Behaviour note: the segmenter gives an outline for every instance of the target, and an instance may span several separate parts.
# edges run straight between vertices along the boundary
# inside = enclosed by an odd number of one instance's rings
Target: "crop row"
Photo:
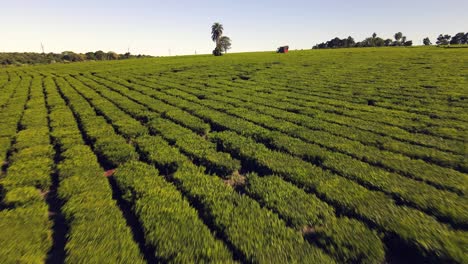
[[[187,129],[177,129],[177,125],[164,119],[153,117],[152,122],[159,120],[159,125],[151,126],[152,132],[163,135],[168,141],[182,149],[184,153],[195,159],[199,163],[207,167],[212,172],[227,176],[240,169],[240,162],[232,159],[229,154],[217,152],[214,144],[205,140],[202,136],[187,133]],[[95,83],[87,82],[87,85],[94,88],[105,98],[117,105],[111,107],[110,104],[107,112],[114,112],[113,109],[118,107],[125,110],[135,118],[139,118],[133,111],[134,108],[128,107],[128,103],[132,101],[120,94],[112,91],[102,86]],[[198,132],[200,127],[204,130],[208,130],[208,126],[201,120],[195,117],[185,118],[187,116],[191,116],[178,109],[162,113],[166,117],[170,115],[172,118],[188,124],[188,126],[193,128]],[[96,97],[85,86],[81,86],[80,91],[89,93],[90,98]],[[129,119],[133,119],[128,115],[121,118]],[[97,108],[102,106],[92,104]]]
[[[148,124],[153,132],[156,130],[156,132],[166,137],[170,142],[175,140],[175,146],[176,146],[183,150],[195,152],[191,155],[195,158],[205,159],[203,163],[211,168],[215,168],[224,167],[215,160],[206,159],[207,157],[207,153],[213,153],[212,158],[216,153],[216,146],[202,139],[191,131],[163,119],[154,119]],[[164,151],[164,149],[168,149],[168,145],[161,148],[161,140],[163,139],[158,140],[152,137],[144,137],[136,140],[140,150],[143,149],[147,151],[146,153],[147,157],[155,158],[154,153],[148,153],[148,150],[157,151]],[[339,249],[334,249],[339,252],[337,255],[356,259],[363,255],[373,255],[368,252],[362,253],[362,249],[354,250],[353,253],[347,253],[352,256],[345,256],[347,250]],[[169,163],[163,166],[163,169],[174,168],[174,163],[186,160],[183,158],[173,158],[181,156],[173,154],[166,153],[166,155],[161,155],[167,159],[172,159],[172,161],[165,161]],[[125,98],[120,98],[118,94],[114,94],[114,99],[117,103],[125,100]],[[178,145],[177,142],[181,142],[187,141],[188,138],[193,139],[189,141],[193,144],[182,144]],[[376,251],[377,257],[383,257],[382,248]],[[370,235],[368,239],[372,240],[372,233],[367,232],[366,235]],[[112,93],[108,92],[105,94],[109,97],[112,97]],[[351,222],[353,224],[359,226],[357,223]],[[374,241],[373,245],[378,245]],[[223,153],[217,153],[222,156]],[[203,143],[203,147],[199,145]],[[94,85],[95,88],[99,86]],[[324,241],[327,240],[325,236]],[[361,240],[365,238],[362,236]],[[102,92],[105,93],[104,89]]]
[[[259,185],[254,187],[250,185],[250,195],[260,200],[264,203],[271,202],[266,206],[274,211],[293,228],[301,231],[305,228],[324,228],[311,235],[305,237],[316,242],[339,261],[360,261],[363,263],[373,263],[381,261],[384,255],[383,251],[383,247],[378,237],[374,234],[361,223],[357,221],[344,218],[336,218],[333,209],[313,195],[307,195],[295,187],[289,186],[284,182],[278,184],[277,196],[272,197],[264,187]],[[147,161],[155,165],[163,171],[176,171],[181,166],[185,166],[186,159],[174,146],[170,146],[162,137],[156,136],[144,136],[135,141],[139,150]],[[299,195],[287,196],[283,195],[287,189],[291,189]],[[248,179],[249,183],[254,177],[252,174]],[[297,205],[291,208],[290,204]]]
[[[80,121],[80,128],[84,131],[86,135],[85,139],[93,144],[94,150],[98,150],[102,154],[101,161],[107,167],[116,167],[123,162],[138,159],[138,155],[132,147],[128,145],[126,139],[116,134],[113,128],[108,126],[106,119],[101,116],[96,117],[96,111],[92,108],[88,107],[89,103],[63,79],[57,78],[56,80],[61,93],[74,112],[74,114]]]
[[[249,259],[253,261],[263,262],[267,260],[285,260],[289,258],[293,259],[303,257],[307,257],[312,259],[317,258],[321,259],[321,262],[330,262],[330,259],[318,250],[303,241],[301,236],[291,230],[286,228],[278,218],[274,218],[268,211],[262,210],[256,203],[246,202],[242,199],[237,203],[228,198],[223,202],[218,196],[215,200],[210,196],[199,202],[200,206],[207,206],[208,214],[206,219],[215,219],[212,221],[221,221],[217,226],[217,231],[224,235],[229,241],[232,247],[236,248],[235,252],[242,258]],[[143,166],[135,163],[122,166],[123,173],[119,176],[129,175],[129,171],[138,170],[134,166]],[[184,190],[184,193],[191,191],[196,191],[195,187],[200,186],[204,191],[212,189],[208,186],[204,186],[204,182],[197,183],[199,184]],[[231,208],[236,211],[232,215],[235,219],[225,218],[226,208]],[[251,244],[253,241],[262,242],[265,247],[262,251],[258,251],[258,248],[263,248]],[[197,175],[185,174],[186,181]],[[151,173],[151,171],[145,172],[149,168],[142,168],[144,173]],[[257,218],[250,218],[252,213],[258,216]],[[250,221],[254,226],[245,223],[246,220]],[[255,231],[255,239],[252,238],[252,231]],[[268,230],[268,234],[260,232],[264,230]],[[119,168],[117,168],[117,178],[119,175]],[[219,183],[224,186],[223,182],[219,179]],[[258,229],[259,225],[263,227],[262,230]],[[284,248],[278,252],[277,248]],[[209,176],[203,176],[207,178],[213,178]],[[235,192],[231,191],[229,193],[235,194]],[[148,224],[153,223],[148,220]],[[154,232],[152,229],[148,232]],[[259,210],[258,214],[254,213]],[[140,187],[140,192],[143,192]]]
[[[223,244],[214,238],[210,231],[198,217],[197,213],[172,185],[166,182],[159,176],[156,170],[152,170],[137,162],[132,162],[138,156],[133,147],[127,144],[120,136],[116,134],[111,126],[105,122],[96,123],[95,120],[104,120],[103,116],[98,116],[92,106],[62,79],[57,79],[63,96],[67,99],[87,138],[93,138],[94,151],[103,159],[118,167],[114,177],[117,187],[122,194],[123,199],[130,205],[137,218],[144,232],[145,245],[148,247],[153,258],[165,261],[183,262],[196,259],[200,261],[228,261],[231,257],[229,252]],[[97,144],[108,137],[112,138],[108,142],[110,146],[114,145],[125,146],[133,152],[130,159],[122,159],[113,153],[101,148]],[[98,129],[105,129],[109,132],[103,134],[94,134],[93,131]],[[126,151],[120,156],[126,156]],[[84,115],[79,113],[89,113]]]
[[[365,112],[357,114],[360,116],[373,115],[377,112],[380,118],[383,115],[387,122],[392,122],[407,119],[406,126],[402,126],[402,128],[412,127],[415,125],[414,119],[422,120],[431,126],[439,126],[445,123],[450,127],[460,122],[454,121],[446,121],[439,118],[434,121],[432,108],[430,113],[425,112],[420,114],[407,112],[408,108],[404,110],[394,110],[383,107],[367,106],[369,98],[362,95],[359,90],[353,93],[359,93],[358,101],[353,102],[349,102],[350,95],[348,95],[350,86],[347,91],[336,94],[340,98],[334,98],[330,93],[330,85],[328,83],[322,92],[320,86],[314,86],[313,92],[310,89],[310,79],[303,84],[297,83],[297,74],[294,74],[294,80],[288,80],[283,84],[282,80],[275,78],[263,79],[255,78],[256,80],[245,81],[238,78],[225,78],[219,77],[215,78],[215,82],[222,84],[228,85],[232,87],[241,88],[249,87],[250,90],[256,90],[258,95],[281,94],[283,99],[290,98],[293,102],[307,100],[313,100],[321,104],[319,106],[331,107],[330,109],[337,107],[335,111],[341,111],[344,104],[351,109],[356,109]],[[199,78],[201,73],[194,73],[190,75],[178,73],[174,74],[164,75],[173,79],[189,78],[194,81],[202,79],[206,82],[206,78]],[[451,111],[448,118],[459,118]],[[225,73],[232,76],[232,71]],[[285,74],[279,74],[283,78]],[[399,120],[392,120],[397,117]],[[377,104],[382,100],[378,100]],[[423,128],[421,127],[413,127],[415,128]]]
[[[351,118],[364,121],[393,126],[409,132],[427,134],[436,137],[452,138],[461,140],[460,135],[455,129],[467,129],[461,121],[453,121],[441,119],[434,119],[429,116],[410,113],[403,111],[390,111],[377,107],[364,104],[357,104],[348,102],[346,97],[337,98],[329,96],[321,96],[314,92],[306,93],[297,93],[296,88],[289,88],[283,89],[276,84],[267,83],[262,83],[258,84],[251,81],[219,81],[218,84],[230,86],[233,89],[242,89],[249,88],[250,92],[255,91],[256,96],[267,98],[280,98],[281,101],[293,104],[300,108],[302,113],[307,113],[312,115],[318,112],[324,111],[330,114],[339,114]],[[268,87],[267,89],[262,87]]]
[[[78,78],[90,87],[94,89],[103,96],[120,106],[119,100],[124,101],[132,100],[137,103],[146,107],[155,114],[151,116],[161,116],[174,122],[186,126],[195,131],[199,134],[203,135],[209,132],[210,128],[208,124],[202,122],[197,118],[183,111],[176,107],[167,104],[160,100],[145,95],[137,91],[135,91],[121,85],[116,84],[103,79],[92,76],[85,76],[90,79]],[[127,111],[132,111],[132,115],[136,117],[132,108],[126,107]],[[120,95],[113,93],[112,91],[119,93]]]
[[[27,100],[31,82],[31,78],[26,78],[21,80],[14,92],[11,98],[6,105],[5,105],[0,113],[0,120],[2,120],[0,123],[0,166],[4,166],[3,165],[7,157],[8,151],[10,149],[12,140],[13,140],[15,135],[16,135],[20,120]]]
[[[144,263],[137,244],[133,241],[132,233],[116,203],[112,198],[113,194],[108,181],[103,175],[103,171],[90,147],[85,144],[74,116],[58,92],[54,81],[49,77],[44,82],[49,112],[49,116],[53,142],[59,151],[58,176],[58,197],[62,204],[62,211],[68,226],[67,238],[65,247],[66,255],[66,262],[72,263],[109,262],[121,262]]]
[[[203,118],[214,126],[223,129],[231,130],[245,135],[249,135],[276,148],[304,158],[310,161],[335,172],[357,181],[365,186],[375,188],[393,194],[401,200],[407,202],[443,218],[447,218],[452,222],[458,225],[466,226],[466,204],[463,199],[454,194],[439,190],[427,185],[385,171],[339,153],[329,151],[316,145],[306,143],[296,138],[290,137],[280,133],[271,131],[255,125],[246,121],[235,118],[221,112],[207,109],[203,110],[197,110],[195,109],[193,113]]]
[[[233,107],[227,102],[205,100],[201,100],[194,96],[181,91],[173,90],[162,90],[166,95],[157,91],[150,91],[154,96],[156,93],[159,98],[170,96],[177,96],[184,100],[189,100],[192,104],[188,106],[196,109],[200,108],[194,104],[199,104],[210,107],[253,122],[269,129],[277,130],[308,142],[316,144],[328,149],[333,152],[337,151],[350,156],[356,159],[387,169],[391,171],[395,171],[419,180],[423,180],[434,184],[440,186],[463,193],[466,185],[466,176],[462,173],[423,162],[424,161],[410,159],[404,156],[389,152],[382,151],[374,147],[366,146],[354,141],[334,136],[324,132],[312,130],[299,126],[287,121],[276,119],[268,115],[257,112],[253,113],[247,109],[239,107]],[[188,104],[182,104],[182,108]]]
[[[250,123],[222,113],[217,111],[209,110],[203,110],[198,106],[193,106],[196,108],[188,108],[197,115],[219,127],[236,131],[254,136],[263,141],[270,142],[281,142],[276,146],[280,149],[293,150],[293,153],[300,156],[306,156],[310,160],[319,160],[322,166],[354,179],[366,186],[370,186],[394,194],[401,199],[422,208],[426,211],[434,213],[444,219],[448,219],[457,225],[466,225],[466,214],[464,208],[465,204],[463,200],[455,195],[435,189],[422,183],[403,178],[399,175],[386,172],[375,167],[370,167],[365,163],[352,159],[345,155],[338,153],[328,151],[315,145],[304,143],[294,138],[283,136],[279,133],[273,133],[268,130]],[[162,120],[155,125],[151,125],[152,129],[156,129],[160,133],[169,134],[176,130],[174,125],[169,125]],[[175,133],[175,139],[178,135],[187,135],[187,131],[182,131]],[[175,99],[171,102],[175,104],[180,100]],[[428,197],[426,193],[432,193]],[[159,98],[164,98],[160,94]],[[415,193],[415,189],[420,190]],[[183,107],[187,108],[186,103]],[[217,106],[222,105],[218,103]]]
[[[276,78],[273,78],[264,81],[260,84],[263,86],[269,86],[276,89],[286,89],[282,87],[293,88],[295,93],[306,95],[308,97],[313,96],[336,99],[341,99],[349,102],[350,101],[354,104],[359,105],[364,103],[363,97],[358,95],[354,96],[350,96],[344,93],[330,89],[321,90],[317,89],[311,90],[307,79],[301,84],[295,80],[293,85],[282,86],[280,81]],[[447,109],[444,111],[442,110],[436,111],[426,108],[426,106],[420,107],[416,107],[416,105],[409,106],[393,104],[384,100],[379,100],[378,106],[379,106],[385,110],[395,110],[395,112],[400,112],[407,115],[418,115],[428,119],[430,115],[435,113],[440,117],[448,120],[445,121],[441,120],[443,123],[452,124],[456,124],[458,120],[462,121],[466,120],[466,116],[457,117]]]
[[[10,157],[5,177],[0,180],[1,187],[5,193],[3,203],[5,208],[0,213],[0,254],[3,263],[39,263],[45,261],[52,244],[48,205],[45,199],[45,195],[51,184],[51,175],[54,164],[54,150],[50,143],[47,115],[40,77],[36,77],[31,80],[30,88],[21,87],[27,92],[29,90],[29,99],[21,119],[20,131],[16,135],[12,153]],[[20,103],[16,109],[21,114]],[[19,102],[24,102],[24,98],[18,97]],[[10,112],[12,118],[16,115]]]
[[[261,144],[232,132],[212,133],[211,138],[216,141],[223,151],[227,151],[253,165],[264,173],[271,173],[280,175],[285,179],[315,193],[347,214],[355,216],[375,225],[389,236],[396,236],[407,246],[416,248],[423,255],[432,258],[462,262],[466,255],[463,249],[463,245],[467,238],[466,232],[453,230],[445,225],[441,224],[434,219],[418,211],[405,206],[400,206],[383,194],[378,192],[368,190],[361,186],[346,179],[321,170],[299,159],[280,152],[273,151]]]
[[[10,99],[14,94],[19,85],[21,80],[17,77],[14,80],[6,82],[0,90],[0,109],[1,109],[7,104]]]
[[[284,95],[276,95],[273,93],[266,93],[263,95],[253,87],[245,85],[233,88],[233,84],[221,84],[199,81],[193,81],[183,86],[198,89],[202,92],[212,92],[232,98],[233,97],[240,100],[256,103],[296,114],[296,118],[303,116],[309,116],[316,120],[323,120],[322,125],[326,123],[339,125],[346,127],[343,129],[356,128],[363,131],[372,132],[381,135],[390,136],[396,139],[424,146],[438,148],[438,149],[451,152],[460,149],[460,142],[443,139],[433,136],[428,135],[411,133],[401,128],[390,125],[380,124],[378,121],[386,117],[381,115],[378,119],[374,118],[370,120],[362,120],[358,117],[363,115],[359,111],[351,117],[347,116],[356,111],[344,111],[341,109],[330,109],[324,106],[323,102],[310,103],[305,106],[300,106],[300,97],[291,101],[285,100]],[[167,81],[173,83],[178,81],[168,79]],[[161,83],[161,78],[158,78],[157,83]],[[392,120],[397,119],[401,117],[393,117]],[[410,122],[414,124],[414,118]],[[336,128],[333,132],[337,132]]]
[[[389,202],[394,205],[397,209],[398,207],[389,201],[391,201],[392,200],[387,200],[388,202],[386,203],[390,203]],[[434,221],[432,222],[438,224],[436,225],[441,225],[439,224],[435,221],[433,219],[429,221]],[[155,127],[159,127],[159,125],[160,124],[156,123]],[[432,218],[427,218],[427,215],[426,217],[427,219],[431,219]],[[426,220],[424,217],[422,218]],[[170,129],[165,129],[168,130]],[[174,165],[169,165],[172,166]],[[407,209],[410,210],[412,209]],[[168,133],[170,133],[169,131]],[[282,166],[281,164],[280,166]],[[413,210],[412,212],[414,212]]]
[[[318,115],[312,117],[305,115],[287,111],[296,107],[292,104],[280,102],[275,102],[271,108],[271,100],[264,99],[254,96],[246,96],[246,90],[231,90],[228,94],[227,89],[217,87],[214,89],[200,88],[200,86],[194,86],[193,82],[186,86],[178,86],[178,88],[202,98],[207,99],[224,101],[228,100],[229,103],[268,114],[281,119],[290,121],[298,125],[304,126],[314,130],[322,130],[338,136],[358,141],[366,145],[374,146],[397,153],[401,153],[407,156],[422,159],[443,166],[459,169],[463,171],[468,170],[468,164],[463,163],[464,159],[462,155],[446,152],[447,149],[453,150],[460,147],[460,143],[455,143],[447,145],[447,140],[433,146],[440,145],[444,151],[430,147],[414,144],[410,144],[404,141],[396,140],[385,134],[376,133],[354,127],[359,121],[346,121],[342,124],[337,124],[344,118],[334,115],[329,117],[333,122],[326,120],[322,121]],[[372,127],[365,123],[360,126],[365,128]],[[414,139],[414,135],[407,135],[410,140]],[[430,142],[434,142],[434,138],[430,138]],[[322,116],[328,114],[321,114]]]

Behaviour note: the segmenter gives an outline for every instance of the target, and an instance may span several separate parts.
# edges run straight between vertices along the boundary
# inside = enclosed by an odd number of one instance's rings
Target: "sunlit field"
[[[58,261],[73,263],[215,262],[280,263],[362,263],[438,262],[466,263],[468,259],[468,153],[468,48],[394,47],[296,51],[284,55],[271,52],[230,54],[221,57],[193,56],[0,68],[0,161],[3,165],[0,180],[0,253],[3,263]]]

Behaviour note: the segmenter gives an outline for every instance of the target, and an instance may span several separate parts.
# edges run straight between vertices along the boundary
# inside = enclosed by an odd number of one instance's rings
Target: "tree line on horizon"
[[[113,51],[105,52],[100,50],[95,52],[77,53],[70,51],[65,51],[61,53],[46,53],[24,52],[12,52],[0,53],[0,65],[11,65],[34,64],[48,64],[61,62],[63,63],[70,62],[93,61],[119,60],[135,58],[153,57],[148,55],[134,55],[128,52],[123,54],[119,54]]]
[[[394,40],[389,38],[385,39],[378,37],[376,33],[360,42],[355,42],[354,38],[350,37],[341,39],[336,37],[328,41],[317,44],[312,48],[315,49],[339,48],[366,47],[379,47],[400,46],[404,46],[408,47],[413,45],[413,41],[408,39],[401,32],[397,32],[394,36]],[[468,33],[461,32],[452,37],[452,36],[445,34],[440,34],[436,42],[437,45],[449,45],[468,44]],[[432,44],[431,40],[427,37],[423,39],[423,44],[427,46]]]

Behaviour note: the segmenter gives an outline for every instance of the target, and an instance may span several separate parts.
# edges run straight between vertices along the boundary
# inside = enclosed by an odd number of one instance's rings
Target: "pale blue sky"
[[[461,31],[468,31],[468,0],[409,0],[375,1],[367,0],[341,1],[336,0],[324,1],[309,0],[267,1],[248,1],[198,0],[165,1],[133,0],[127,1],[93,0],[70,1],[62,0],[0,0],[0,52],[11,51],[40,51],[40,43],[43,42],[47,52],[59,52],[69,50],[80,52],[100,50],[111,50],[121,53],[126,52],[128,45],[133,54],[167,55],[170,48],[173,55],[210,53],[214,45],[210,39],[210,27],[213,22],[221,22],[224,26],[225,32],[233,41],[232,52],[273,50],[278,46],[287,44],[293,49],[309,49],[316,43],[328,40],[335,36],[342,37],[352,36],[359,41],[375,32],[383,38],[392,37],[395,32],[401,31],[416,44],[420,44],[425,36],[429,36],[434,43],[438,34],[443,33],[454,34]]]

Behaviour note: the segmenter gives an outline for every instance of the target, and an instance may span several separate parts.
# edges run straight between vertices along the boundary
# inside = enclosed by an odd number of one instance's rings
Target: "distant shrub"
[[[216,56],[221,56],[223,55],[222,51],[220,47],[216,47],[213,51],[213,55]]]

